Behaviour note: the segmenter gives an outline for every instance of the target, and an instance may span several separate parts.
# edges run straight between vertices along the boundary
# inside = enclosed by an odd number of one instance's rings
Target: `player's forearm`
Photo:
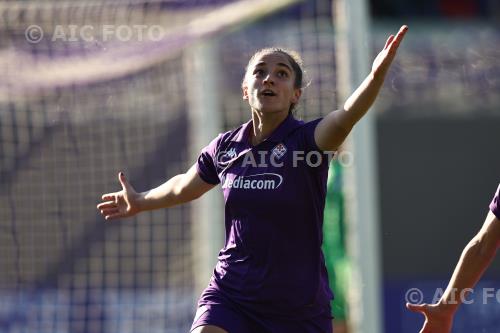
[[[332,151],[337,149],[344,141],[351,131],[354,125],[364,116],[375,100],[383,83],[383,76],[371,73],[348,99],[342,110],[333,111],[320,121],[315,131],[315,139],[319,149]]]
[[[141,211],[144,211],[170,207],[189,201],[189,197],[182,191],[182,185],[184,174],[180,174],[173,177],[163,184],[155,188],[145,192],[140,193],[139,207]]]
[[[448,286],[439,302],[439,306],[443,309],[449,312],[454,313],[463,301],[467,290],[474,287],[495,256],[497,247],[496,244],[487,239],[476,236],[471,240],[462,253],[461,257],[456,267]]]
[[[371,72],[362,83],[346,101],[343,108],[343,112],[339,113],[337,118],[340,126],[344,128],[352,128],[367,112],[374,102],[384,82],[384,76],[380,75],[376,76]]]

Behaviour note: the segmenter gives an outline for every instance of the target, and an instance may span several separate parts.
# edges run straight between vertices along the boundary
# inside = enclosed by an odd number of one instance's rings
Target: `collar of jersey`
[[[301,126],[302,122],[294,118],[292,114],[289,114],[285,119],[272,133],[264,142],[270,142],[281,143],[287,134],[298,127]],[[252,120],[250,120],[241,127],[238,133],[231,141],[248,144],[248,139],[249,131],[252,125]]]

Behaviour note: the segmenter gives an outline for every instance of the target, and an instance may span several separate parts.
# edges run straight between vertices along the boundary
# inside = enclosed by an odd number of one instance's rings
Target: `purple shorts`
[[[332,317],[330,313],[330,309],[324,311],[325,313],[313,318],[298,320],[291,320],[279,318],[265,317],[259,315],[242,309],[224,298],[217,299],[217,304],[213,304],[199,305],[190,332],[199,326],[208,325],[212,325],[220,327],[230,333],[295,333],[332,333]]]

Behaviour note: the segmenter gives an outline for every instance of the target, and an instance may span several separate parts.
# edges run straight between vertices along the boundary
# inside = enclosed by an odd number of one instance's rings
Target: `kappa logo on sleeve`
[[[232,148],[226,152],[226,154],[227,158],[233,159],[232,158],[236,157],[237,153],[236,154],[236,149],[234,148]]]
[[[274,156],[276,156],[278,159],[285,155],[285,154],[287,151],[287,150],[286,146],[282,143],[279,144],[273,148],[272,152]]]
[[[232,160],[238,156],[236,149],[233,147],[228,150],[220,151],[217,154],[215,160],[216,158],[216,163],[223,166],[225,165]]]

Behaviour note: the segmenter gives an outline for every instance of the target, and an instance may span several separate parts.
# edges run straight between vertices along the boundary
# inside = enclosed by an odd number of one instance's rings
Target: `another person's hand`
[[[451,311],[445,310],[437,304],[413,304],[407,303],[406,306],[410,311],[423,314],[425,317],[425,321],[422,328],[419,333],[450,333],[452,328],[454,313]]]
[[[122,188],[122,191],[102,195],[102,202],[97,205],[97,208],[106,220],[129,217],[134,215],[140,212],[139,202],[140,198],[140,193],[137,193],[134,188],[130,185],[122,172],[117,175]]]
[[[398,48],[406,33],[408,29],[407,25],[403,25],[400,29],[396,36],[390,35],[382,51],[378,54],[373,63],[372,68],[372,72],[375,77],[384,78],[396,54]]]

